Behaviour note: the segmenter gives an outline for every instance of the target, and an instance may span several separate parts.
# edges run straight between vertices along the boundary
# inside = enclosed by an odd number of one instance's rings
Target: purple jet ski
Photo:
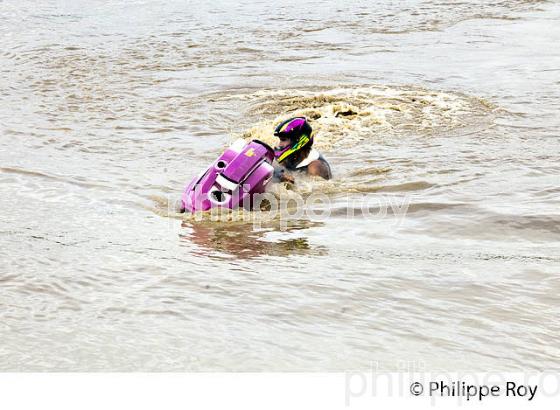
[[[266,144],[258,140],[254,140],[247,144],[244,140],[239,139],[231,146],[206,170],[200,175],[192,180],[183,193],[181,200],[181,212],[190,211],[188,212],[204,211],[219,207],[233,209],[247,204],[251,206],[251,200],[253,195],[264,192],[273,175],[274,170],[272,164],[274,157],[274,150]]]

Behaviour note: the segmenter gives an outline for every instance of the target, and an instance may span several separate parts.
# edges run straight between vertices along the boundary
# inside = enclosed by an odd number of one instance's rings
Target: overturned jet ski
[[[274,159],[274,150],[263,142],[256,140],[247,143],[241,138],[232,144],[211,166],[191,181],[182,194],[180,212],[187,212],[205,211],[218,207],[234,209],[240,206],[251,206],[253,195],[264,192],[274,173],[272,163]]]

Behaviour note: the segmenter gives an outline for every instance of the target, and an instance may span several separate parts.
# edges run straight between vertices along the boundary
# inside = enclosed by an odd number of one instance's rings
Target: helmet
[[[312,129],[305,117],[293,117],[283,122],[277,126],[274,132],[274,136],[276,136],[283,140],[288,139],[290,140],[290,144],[284,147],[279,148],[275,148],[275,156],[279,163],[291,155],[305,146],[313,144]]]

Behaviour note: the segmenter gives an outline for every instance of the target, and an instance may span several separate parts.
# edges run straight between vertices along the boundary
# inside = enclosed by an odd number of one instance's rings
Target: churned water
[[[560,3],[556,1],[314,1],[215,1],[43,2],[0,0],[0,370],[301,371],[367,369],[373,364],[393,371],[412,361],[427,370],[546,370],[559,368],[560,300]],[[234,138],[259,138],[271,143],[274,124],[299,113],[309,117],[316,132],[316,145],[330,161],[335,179],[325,182],[300,178],[292,188],[277,184],[270,191],[278,198],[300,195],[306,208],[287,220],[277,216],[255,225],[246,212],[219,220],[175,214],[173,207],[186,183],[217,156]]]

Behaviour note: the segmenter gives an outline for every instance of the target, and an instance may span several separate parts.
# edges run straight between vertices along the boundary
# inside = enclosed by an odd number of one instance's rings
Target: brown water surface
[[[307,371],[367,368],[374,362],[394,371],[403,363],[417,361],[428,370],[558,370],[560,322],[560,143],[560,4],[556,1],[394,1],[238,2],[140,1],[42,2],[6,0],[0,2],[0,370],[159,370],[303,370]],[[316,145],[331,162],[335,179],[325,183],[301,178],[291,194],[282,185],[271,188],[275,196],[324,194],[329,203],[310,207],[329,211],[329,219],[302,215],[286,223],[274,218],[257,227],[238,215],[221,222],[179,216],[170,210],[187,182],[202,169],[236,136],[270,139],[273,125],[288,115],[307,114],[316,130]],[[405,214],[398,211],[400,204],[409,204]]]

